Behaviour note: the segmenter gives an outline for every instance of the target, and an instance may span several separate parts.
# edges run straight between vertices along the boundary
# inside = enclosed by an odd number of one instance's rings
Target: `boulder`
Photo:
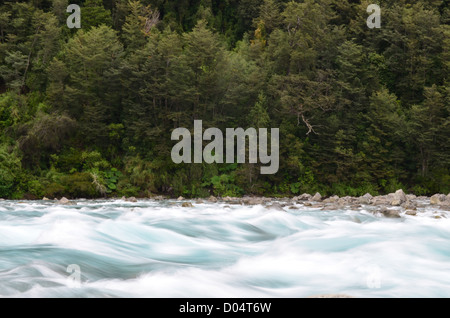
[[[310,201],[314,201],[318,202],[322,201],[322,197],[320,193],[316,193],[310,200]]]
[[[232,198],[228,196],[227,196],[222,199],[225,203],[226,202],[232,201]]]
[[[269,206],[266,206],[266,210],[267,209],[273,210],[284,211],[283,206],[279,203],[274,203]]]
[[[416,195],[410,194],[406,195],[407,202],[408,201],[409,201],[413,200],[417,198]]]
[[[306,201],[310,200],[312,196],[309,194],[305,193],[299,196],[294,197],[292,200],[296,202],[297,201]]]
[[[407,210],[416,210],[417,207],[416,206],[412,201],[407,200],[406,202],[401,205],[401,207]]]
[[[51,200],[45,197],[44,196],[42,200],[45,201],[49,201]]]
[[[344,196],[346,197],[343,197],[338,200],[338,204],[341,205],[348,205],[350,204],[352,200],[351,200],[352,198],[348,196]]]
[[[186,208],[195,207],[191,204],[193,203],[187,202],[183,202],[182,204],[183,205],[181,206]]]
[[[134,197],[129,197],[131,198],[127,198],[126,201],[129,202],[138,202],[136,198]]]
[[[262,198],[246,197],[245,197],[241,200],[243,204],[248,205],[254,205],[263,204],[263,202]]]
[[[177,198],[177,201],[183,201],[185,198],[181,196]]]
[[[376,196],[371,200],[371,204],[374,205],[385,205],[390,204],[390,201],[389,201],[387,196]]]
[[[260,198],[253,198],[247,201],[248,206],[249,205],[258,205],[263,203],[262,199]]]
[[[358,198],[358,202],[361,204],[365,204],[366,205],[370,204],[371,200],[372,200],[373,196],[368,193],[364,194],[366,195],[361,196]]]
[[[322,208],[322,210],[327,211],[332,211],[339,210],[339,206],[335,205],[328,205],[330,206],[326,206]]]
[[[208,199],[209,202],[214,202],[214,203],[218,201],[218,199],[216,197],[212,196],[211,195]]]
[[[404,213],[407,215],[413,216],[417,215],[417,211],[413,210],[408,210]]]
[[[328,198],[324,200],[323,199],[323,203],[337,203],[339,200],[339,196],[335,195],[333,196]]]
[[[389,196],[391,199],[391,200],[390,204],[393,206],[399,206],[405,202],[407,201],[406,195],[401,188],[400,190],[398,190],[393,194],[389,194]]]
[[[64,205],[75,205],[78,203],[73,202],[68,200],[67,198],[63,197],[62,199],[58,201],[59,204]]]
[[[438,194],[433,195],[430,199],[430,204],[433,205],[439,205],[441,203],[440,198]]]
[[[399,218],[401,217],[398,210],[390,210],[385,207],[382,208],[378,211],[386,217],[389,218]]]
[[[202,204],[205,202],[201,199],[199,199],[194,202],[197,204]]]
[[[294,206],[289,206],[289,209],[292,210],[298,210],[298,207]]]

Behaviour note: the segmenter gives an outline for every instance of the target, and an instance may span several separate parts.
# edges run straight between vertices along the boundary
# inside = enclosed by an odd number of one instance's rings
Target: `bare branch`
[[[308,128],[309,129],[306,135],[309,135],[311,133],[315,133],[313,134],[320,135],[314,130],[314,126],[309,123],[308,119],[305,118],[303,114],[300,114],[302,119],[302,120]]]

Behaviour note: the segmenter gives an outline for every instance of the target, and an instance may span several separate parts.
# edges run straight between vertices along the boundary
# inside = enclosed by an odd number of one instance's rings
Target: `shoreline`
[[[298,205],[305,207],[327,211],[339,210],[343,209],[358,210],[364,207],[368,207],[371,212],[380,214],[389,218],[401,218],[400,213],[413,216],[419,213],[418,209],[424,208],[432,206],[441,211],[450,211],[450,194],[436,194],[432,196],[417,196],[410,194],[405,194],[402,189],[386,195],[374,196],[368,194],[358,197],[345,196],[345,197],[334,196],[328,197],[322,197],[318,192],[314,195],[308,194],[304,194],[290,198],[286,197],[281,198],[254,196],[245,196],[241,198],[228,196],[224,197],[194,198],[193,199],[181,197],[173,198],[162,196],[155,196],[148,198],[125,197],[119,198],[76,199],[72,200],[65,198],[51,200],[45,197],[41,200],[10,200],[0,199],[0,201],[12,201],[20,203],[31,202],[43,202],[53,203],[56,205],[76,205],[81,201],[100,200],[109,201],[120,200],[125,202],[136,203],[140,201],[170,201],[170,205],[177,205],[183,208],[193,208],[199,204],[212,204],[216,203],[225,204],[224,208],[234,205],[250,206],[261,205],[268,209],[283,211],[299,209]],[[447,217],[443,214],[438,214],[436,218]]]

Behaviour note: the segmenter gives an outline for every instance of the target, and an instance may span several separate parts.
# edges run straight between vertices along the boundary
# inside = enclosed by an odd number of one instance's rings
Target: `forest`
[[[0,2],[0,198],[15,199],[120,197],[125,196],[148,197],[156,195],[193,197],[258,195],[277,197],[319,192],[323,195],[345,195],[382,194],[401,189],[419,195],[450,192],[450,93],[448,74],[450,66],[450,0],[304,0],[296,1],[274,0],[30,0]],[[204,127],[280,128],[280,158],[278,174],[260,175],[260,164],[174,164],[170,156],[172,147],[171,132],[178,127],[193,129],[194,120],[202,120]],[[381,28],[368,29],[366,9],[372,2],[381,6]],[[66,21],[70,14],[66,10],[69,3],[81,6],[81,28],[68,28]]]

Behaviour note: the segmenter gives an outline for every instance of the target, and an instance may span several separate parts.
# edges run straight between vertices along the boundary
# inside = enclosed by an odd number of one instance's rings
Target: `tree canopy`
[[[39,198],[46,196],[86,197],[163,194],[189,197],[250,194],[283,196],[318,191],[326,195],[355,195],[385,193],[401,188],[419,195],[450,192],[450,89],[448,83],[450,63],[450,13],[448,0],[376,1],[381,7],[381,28],[369,29],[366,24],[369,1],[361,0],[103,0],[69,1],[81,6],[81,29],[69,29],[66,25],[68,0],[34,0],[30,1],[4,1],[0,6],[0,198]],[[180,127],[193,128],[193,120],[203,120],[204,128],[280,128],[280,169],[276,175],[259,175],[258,164],[174,164],[171,159],[171,130]]]

